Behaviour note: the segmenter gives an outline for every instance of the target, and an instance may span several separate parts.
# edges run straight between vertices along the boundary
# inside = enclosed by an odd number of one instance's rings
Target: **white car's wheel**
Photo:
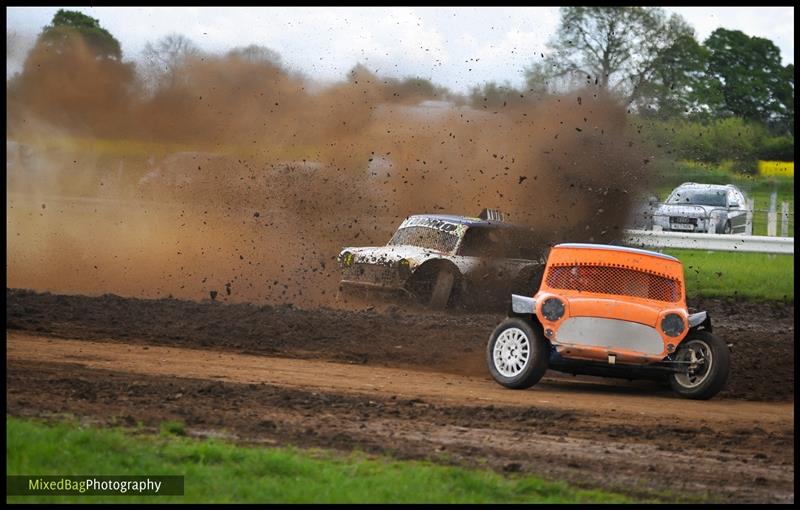
[[[511,389],[519,389],[531,387],[539,381],[547,369],[549,355],[547,344],[540,330],[521,318],[513,317],[505,320],[493,331],[487,346],[487,364],[492,377],[500,384]]]
[[[727,221],[724,226],[723,229],[723,234],[731,234],[732,232],[732,227],[730,221]]]

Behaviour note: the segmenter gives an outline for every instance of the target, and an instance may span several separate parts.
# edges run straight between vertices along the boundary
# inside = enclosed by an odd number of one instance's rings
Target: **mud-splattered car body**
[[[512,289],[535,291],[544,265],[543,254],[547,249],[538,243],[530,229],[506,223],[501,220],[448,215],[428,214],[410,216],[404,220],[386,246],[376,247],[346,247],[340,252],[338,259],[342,272],[341,287],[343,291],[364,290],[388,291],[407,295],[436,309],[442,309],[457,302],[468,303],[490,296],[501,295]]]
[[[492,333],[487,351],[487,361],[490,371],[497,382],[510,388],[525,388],[534,385],[548,368],[568,373],[618,377],[668,379],[677,393],[688,398],[710,398],[724,387],[728,375],[729,357],[728,345],[712,335],[711,319],[706,312],[689,313],[686,303],[683,266],[678,259],[664,254],[627,247],[592,244],[559,244],[551,249],[540,288],[534,296],[513,295],[509,317]]]
[[[716,185],[688,182],[680,185],[671,192],[664,204],[659,205],[652,213],[653,227],[666,231],[699,232],[725,234],[744,234],[747,230],[747,222],[746,197],[740,189],[733,185]]]

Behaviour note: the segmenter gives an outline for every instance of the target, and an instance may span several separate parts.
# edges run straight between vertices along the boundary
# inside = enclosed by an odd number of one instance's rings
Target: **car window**
[[[409,245],[428,249],[445,253],[449,253],[454,250],[458,242],[459,238],[456,234],[439,229],[422,226],[412,226],[403,228],[397,230],[387,245]]]
[[[502,258],[506,258],[505,241],[505,236],[497,229],[480,228],[472,227],[466,230],[463,241],[459,250],[459,255],[465,256]]]
[[[667,204],[673,204],[696,205],[703,205],[719,207],[724,207],[727,205],[726,200],[727,192],[724,190],[704,189],[680,188],[674,191],[669,198]]]
[[[531,232],[522,229],[502,228],[473,228],[467,230],[458,255],[467,256],[535,260],[540,256],[542,245]]]

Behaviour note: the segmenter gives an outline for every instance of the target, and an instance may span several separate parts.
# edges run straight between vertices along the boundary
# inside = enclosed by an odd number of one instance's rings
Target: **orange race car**
[[[516,389],[531,387],[539,381],[548,368],[567,373],[628,378],[668,379],[673,390],[680,396],[696,399],[709,399],[723,389],[728,378],[730,359],[729,346],[713,334],[708,312],[689,313],[686,303],[683,266],[678,259],[664,254],[628,247],[593,244],[558,244],[551,249],[539,291],[533,297],[513,295],[509,316],[492,332],[487,348],[487,363],[493,378],[503,386]]]

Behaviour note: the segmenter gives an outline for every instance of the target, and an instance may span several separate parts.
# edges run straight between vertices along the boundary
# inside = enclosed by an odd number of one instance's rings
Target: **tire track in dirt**
[[[480,377],[488,376],[485,359],[485,346],[490,333],[503,316],[495,314],[438,313],[415,312],[392,304],[384,310],[337,310],[328,308],[302,309],[288,305],[276,306],[241,303],[196,302],[171,299],[146,300],[107,295],[93,297],[49,294],[7,288],[7,328],[67,338],[207,349],[229,352],[355,363],[373,366],[400,367]],[[701,300],[689,305],[711,312],[715,334],[734,345],[731,358],[731,375],[726,389],[715,398],[763,401],[792,401],[794,396],[794,327],[793,304],[736,302],[717,300]],[[604,379],[618,391],[630,384],[623,380]],[[598,380],[591,378],[566,376],[571,380]],[[558,373],[548,371],[550,378]]]
[[[793,405],[750,402],[689,401],[667,396],[653,396],[645,393],[624,395],[605,393],[599,399],[597,388],[602,392],[604,385],[585,383],[548,383],[529,391],[508,391],[486,378],[412,370],[217,352],[203,350],[154,346],[145,348],[119,343],[107,343],[40,337],[14,332],[7,332],[7,358],[49,363],[79,363],[89,368],[120,371],[150,376],[168,376],[216,380],[245,384],[270,384],[334,392],[430,399],[441,402],[467,405],[471,403],[541,407],[565,410],[616,413],[620,415],[635,414],[664,419],[676,418],[694,422],[700,418],[714,424],[737,423],[749,425],[756,423],[761,426],[784,425],[793,419]]]
[[[420,458],[513,472],[531,472],[588,487],[602,486],[642,497],[670,490],[670,497],[705,494],[728,501],[793,501],[793,404],[725,401],[693,402],[667,396],[649,395],[646,390],[584,383],[549,382],[529,391],[507,391],[488,379],[431,372],[134,344],[77,341],[7,331],[8,413],[26,416],[78,415],[105,424],[134,424],[141,421],[153,428],[166,419],[184,420],[193,435],[225,434],[237,441],[328,447],[348,451],[354,448],[406,458]]]

